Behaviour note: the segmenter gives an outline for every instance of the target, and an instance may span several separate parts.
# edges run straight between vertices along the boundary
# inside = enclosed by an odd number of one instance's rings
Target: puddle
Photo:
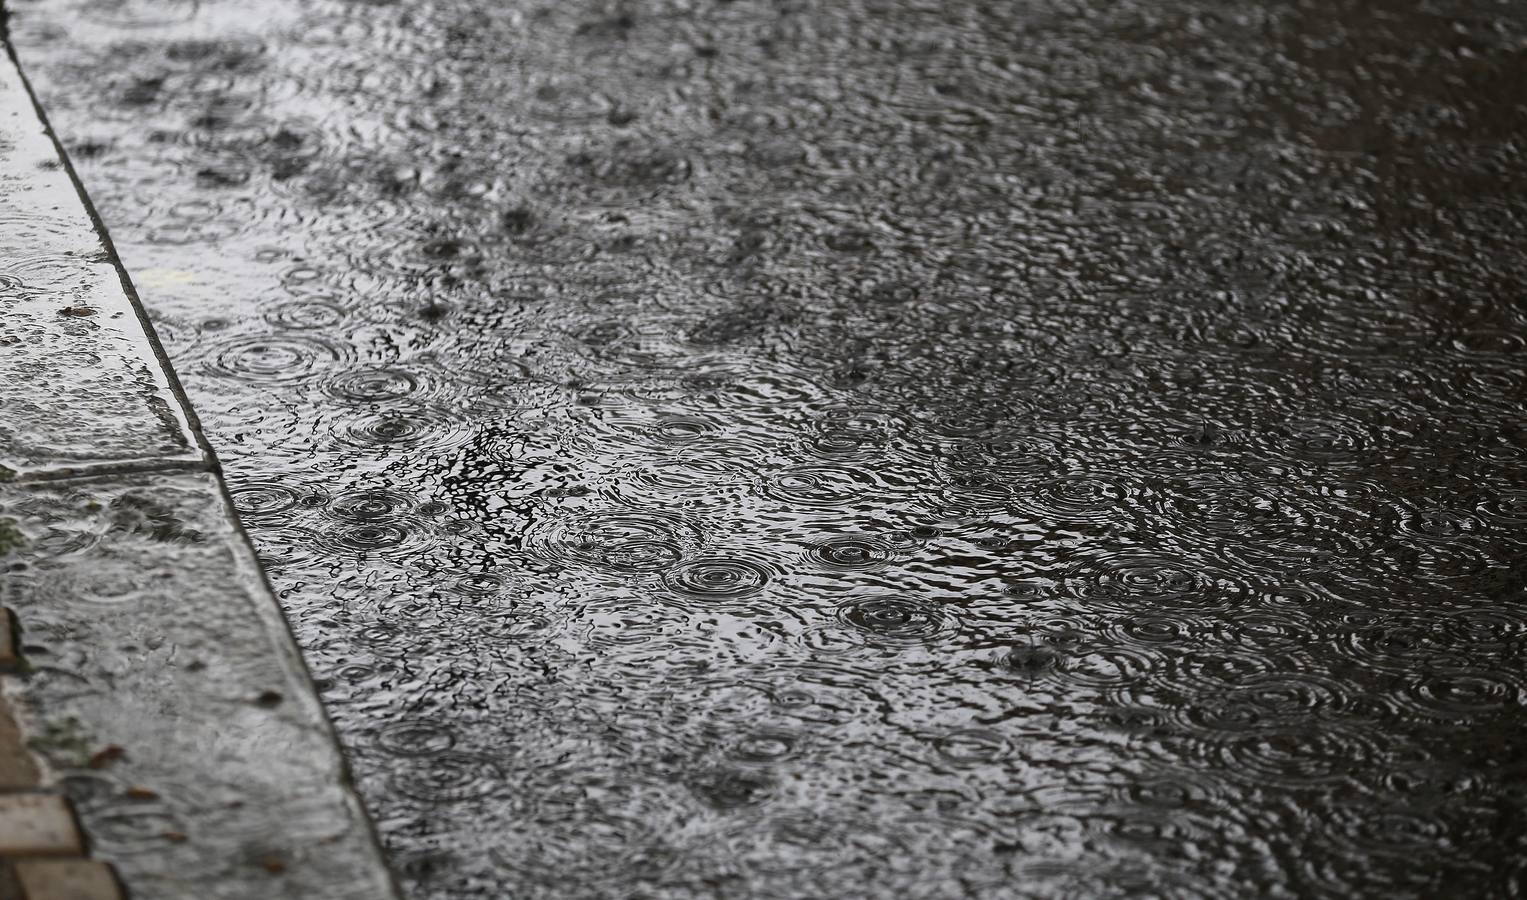
[[[412,898],[713,897],[1504,896],[1520,890],[1523,782],[1527,531],[1527,261],[1522,17],[1483,0],[1371,5],[841,2],[412,3],[10,0],[14,41],[186,384],[353,762],[360,788]]]

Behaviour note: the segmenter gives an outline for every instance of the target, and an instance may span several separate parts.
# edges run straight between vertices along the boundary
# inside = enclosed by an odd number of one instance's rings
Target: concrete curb
[[[291,898],[382,900],[399,896],[323,710],[274,597],[238,524],[211,453],[105,233],[41,115],[8,47],[0,66],[0,190],[9,202],[0,224],[0,591],[22,626],[21,641],[0,641],[0,664],[8,655],[14,672],[0,680],[14,716],[0,708],[0,854],[23,862],[0,872],[0,896],[110,898],[117,884],[105,866],[80,860],[88,842],[96,859],[112,865],[128,892],[144,900],[199,900]]]

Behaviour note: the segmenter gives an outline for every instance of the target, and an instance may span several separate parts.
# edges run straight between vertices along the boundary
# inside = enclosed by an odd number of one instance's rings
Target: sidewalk
[[[378,900],[397,896],[329,726],[277,605],[231,512],[216,465],[106,243],[49,136],[11,59],[0,61],[0,345],[0,598],[18,629],[0,631],[0,806],[0,900],[108,900],[125,892],[138,900],[214,900],[290,898]]]

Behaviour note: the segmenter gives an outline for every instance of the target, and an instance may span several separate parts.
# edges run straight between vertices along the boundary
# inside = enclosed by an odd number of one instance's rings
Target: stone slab
[[[0,516],[15,521],[16,536],[0,590],[27,627],[26,650],[32,673],[17,694],[28,733],[75,803],[96,857],[113,863],[132,895],[167,900],[225,900],[279,896],[372,900],[395,896],[372,834],[348,781],[348,772],[286,626],[213,474],[181,471],[0,485]]]
[[[0,608],[0,672],[7,672],[14,671],[20,664],[17,648],[18,633],[13,613],[9,610]],[[4,546],[4,537],[0,534],[0,547]]]
[[[16,723],[8,700],[0,693],[0,790],[13,791],[34,789],[40,785],[40,773]]]
[[[170,463],[201,465],[206,461],[188,413],[130,297],[115,258],[102,238],[34,109],[21,78],[8,58],[0,56],[0,253],[0,479],[58,477],[114,467],[139,468]]]
[[[74,856],[83,853],[83,842],[68,805],[63,797],[49,794],[14,794],[0,796],[0,856],[11,857],[52,856]]]
[[[120,887],[109,866],[99,862],[81,859],[29,860],[18,863],[16,869],[22,900],[123,900]]]

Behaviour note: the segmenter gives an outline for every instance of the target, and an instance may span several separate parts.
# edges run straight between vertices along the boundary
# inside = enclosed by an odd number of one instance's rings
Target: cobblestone
[[[20,793],[0,796],[0,856],[18,858],[41,856],[74,856],[83,853],[83,842],[72,812],[64,798],[53,794]]]
[[[111,868],[97,861],[70,859],[66,860],[27,860],[16,865],[17,877],[23,900],[121,900],[123,895]]]

